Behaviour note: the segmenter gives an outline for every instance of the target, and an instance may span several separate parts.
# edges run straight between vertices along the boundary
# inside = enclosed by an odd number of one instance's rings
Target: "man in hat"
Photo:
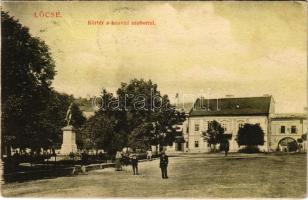
[[[167,174],[168,160],[168,156],[164,153],[166,152],[162,152],[160,156],[160,165],[162,176],[163,179],[167,179],[168,178]]]

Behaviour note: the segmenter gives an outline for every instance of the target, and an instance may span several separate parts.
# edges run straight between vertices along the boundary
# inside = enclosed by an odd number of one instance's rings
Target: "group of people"
[[[121,171],[122,169],[122,164],[126,165],[127,166],[130,160],[133,170],[133,174],[136,175],[138,175],[138,159],[136,154],[134,153],[129,154],[129,156],[126,154],[122,154],[122,153],[118,151],[116,154],[115,159],[115,170],[117,171]]]
[[[168,177],[167,172],[168,162],[169,164],[168,156],[164,153],[166,152],[162,152],[160,155],[160,161],[159,166],[161,170],[161,174],[163,179],[167,179]],[[139,162],[138,157],[135,153],[131,153],[129,156],[130,162],[132,166],[133,175],[138,175],[138,164]],[[122,169],[122,165],[123,161],[127,155],[125,155],[123,156],[121,152],[118,151],[116,154],[115,159],[115,170],[117,171],[121,171]],[[147,152],[147,160],[152,160],[152,152]],[[123,158],[124,156],[124,159]]]

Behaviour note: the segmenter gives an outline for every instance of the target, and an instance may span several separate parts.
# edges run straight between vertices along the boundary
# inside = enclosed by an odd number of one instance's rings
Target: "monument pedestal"
[[[74,129],[73,126],[66,126],[61,129],[63,132],[63,142],[61,147],[60,154],[65,155],[69,155],[71,152],[76,153],[77,151],[76,138],[76,134]]]

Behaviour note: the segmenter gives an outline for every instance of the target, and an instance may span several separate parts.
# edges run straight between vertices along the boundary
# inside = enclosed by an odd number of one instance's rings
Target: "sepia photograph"
[[[140,199],[167,198],[191,199],[236,198],[252,199],[257,198],[307,198],[307,1],[2,1],[1,8],[1,197],[6,198],[136,198]]]

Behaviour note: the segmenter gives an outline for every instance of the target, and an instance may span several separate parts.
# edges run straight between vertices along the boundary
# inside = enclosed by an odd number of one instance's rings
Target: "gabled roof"
[[[270,107],[272,96],[264,96],[260,97],[253,97],[231,98],[210,99],[202,98],[198,98],[195,103],[194,106],[190,112],[190,116],[236,116],[259,115],[269,115],[270,111]]]

